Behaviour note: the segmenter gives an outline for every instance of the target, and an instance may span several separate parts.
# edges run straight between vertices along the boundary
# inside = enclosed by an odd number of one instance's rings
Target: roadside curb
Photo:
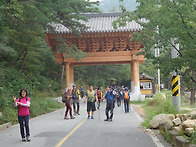
[[[174,130],[168,130],[167,128],[161,127],[159,129],[162,135],[164,136],[164,133],[167,133],[167,131],[170,137],[170,138],[169,142],[175,147],[196,147],[196,146],[195,144],[191,144],[190,141],[182,136],[180,136],[180,133]]]
[[[12,124],[13,123],[9,122],[7,123],[6,123],[2,125],[0,125],[0,131],[4,130],[12,126]]]

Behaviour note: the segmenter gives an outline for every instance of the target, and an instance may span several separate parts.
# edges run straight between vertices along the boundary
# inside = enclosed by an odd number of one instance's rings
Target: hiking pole
[[[122,111],[123,109],[123,98],[122,100]]]
[[[129,102],[129,109],[131,113],[131,107]],[[130,100],[129,101],[130,103]]]
[[[99,121],[100,119],[100,106],[99,109],[99,113],[98,111],[99,115]]]
[[[66,107],[65,109],[66,106],[64,106],[64,110],[63,108],[61,112],[62,115],[63,111],[65,111]]]

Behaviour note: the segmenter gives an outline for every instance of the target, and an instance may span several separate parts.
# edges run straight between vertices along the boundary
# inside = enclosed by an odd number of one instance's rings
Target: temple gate
[[[138,100],[141,96],[139,78],[139,64],[145,61],[144,55],[140,55],[136,56],[139,51],[139,49],[143,47],[143,45],[135,42],[130,42],[130,39],[133,32],[137,32],[141,31],[142,27],[134,21],[127,23],[126,27],[121,27],[115,30],[112,26],[112,22],[118,18],[122,14],[118,13],[102,13],[100,14],[85,14],[83,15],[89,18],[88,22],[82,22],[89,28],[81,32],[81,37],[76,36],[68,29],[61,25],[53,25],[54,29],[56,30],[55,33],[47,33],[46,37],[48,45],[52,48],[52,52],[58,50],[57,45],[58,42],[56,38],[60,36],[63,37],[67,44],[71,46],[73,44],[77,46],[81,50],[86,53],[88,53],[86,57],[81,59],[81,61],[77,61],[72,58],[63,58],[67,53],[56,53],[56,61],[65,65],[66,69],[66,87],[70,87],[70,85],[74,83],[74,72],[73,70],[74,66],[83,65],[96,65],[119,64],[131,64],[131,93],[135,99],[133,100]]]

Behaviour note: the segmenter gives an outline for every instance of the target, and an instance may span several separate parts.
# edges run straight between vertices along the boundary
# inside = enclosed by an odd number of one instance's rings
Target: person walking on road
[[[13,96],[14,104],[15,107],[19,106],[18,107],[18,121],[20,125],[20,131],[22,139],[22,141],[29,141],[31,140],[30,137],[29,120],[30,111],[29,113],[30,102],[30,98],[28,97],[27,96],[27,90],[23,89],[20,92],[20,98],[17,98],[16,100],[16,96]],[[26,136],[25,134],[24,127],[25,127],[26,132]],[[26,140],[25,138],[26,137]]]
[[[97,87],[97,91],[96,91],[98,99],[98,108],[99,110],[101,100],[102,98],[102,92],[99,87],[98,89]]]
[[[70,117],[71,119],[75,119],[74,115],[73,117],[72,114],[72,110],[70,102],[72,97],[70,96],[72,96],[71,91],[70,87],[69,89],[68,87],[67,90],[62,96],[62,100],[64,104],[65,102],[66,108],[66,110],[64,119],[70,119],[67,117],[68,111],[70,113]]]
[[[95,101],[98,102],[96,91],[93,90],[93,86],[90,86],[88,91],[87,89],[86,95],[84,101],[85,104],[87,100],[87,109],[88,117],[86,118],[90,119],[90,111],[91,113],[91,119],[94,119],[94,115],[93,117],[94,111],[96,111],[95,105]]]
[[[81,85],[80,90],[80,95],[83,100],[84,94],[84,89]]]
[[[79,102],[80,96],[80,92],[76,89],[76,85],[73,85],[72,96],[73,103],[74,115],[78,114],[79,115],[80,115],[79,110],[80,106]],[[76,106],[74,105],[77,105],[77,112],[76,110]]]
[[[130,94],[127,87],[126,89],[125,87],[125,91],[123,93],[124,103],[125,113],[129,113],[129,104],[130,98]]]
[[[105,96],[106,102],[107,100],[105,113],[106,115],[106,119],[103,121],[112,121],[113,115],[113,110],[114,106],[113,108],[114,100],[114,95],[112,91],[111,91],[109,87],[107,87],[106,90],[107,92]],[[109,110],[110,112],[110,117],[109,114]]]

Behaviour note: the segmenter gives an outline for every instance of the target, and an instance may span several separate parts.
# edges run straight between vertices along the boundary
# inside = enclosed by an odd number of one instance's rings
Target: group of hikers
[[[84,103],[87,103],[87,114],[88,114],[87,118],[90,119],[94,119],[94,112],[96,111],[96,107],[99,110],[101,101],[105,99],[106,101],[106,110],[105,108],[106,119],[103,121],[112,121],[113,115],[113,110],[115,106],[115,102],[117,101],[117,105],[119,106],[121,105],[121,101],[124,100],[124,103],[125,113],[129,113],[129,106],[130,96],[128,88],[124,87],[126,88],[119,87],[115,89],[114,86],[108,87],[106,89],[106,93],[104,96],[102,89],[97,88],[95,91],[93,88],[93,86],[89,86],[89,90],[86,91],[86,95],[84,92],[84,88],[81,87],[80,90],[77,90],[76,85],[73,85],[73,88],[67,88],[66,92],[62,95],[62,100],[66,107],[65,115],[64,119],[69,119],[68,116],[68,111],[70,115],[71,120],[75,118],[72,113],[72,106],[70,105],[73,105],[73,109],[74,115],[80,115],[80,98],[84,99]],[[30,110],[29,112],[30,103],[30,99],[27,95],[27,90],[23,88],[20,92],[20,98],[16,98],[16,96],[13,96],[14,103],[15,107],[18,107],[18,120],[20,127],[20,132],[22,139],[22,141],[29,141],[31,140],[30,136],[29,121]],[[110,111],[110,116],[109,114]]]
[[[95,110],[100,108],[100,104],[105,98],[106,102],[106,110],[105,108],[106,119],[103,121],[112,121],[113,115],[113,109],[115,108],[115,104],[117,101],[117,105],[121,107],[121,103],[122,99],[124,101],[124,105],[125,113],[128,113],[129,111],[129,107],[130,95],[129,91],[127,87],[119,87],[115,88],[114,86],[108,87],[106,87],[106,92],[104,96],[102,89],[98,88],[97,88],[94,90],[92,85],[90,85],[88,90],[84,94],[84,88],[81,87],[79,90],[76,87],[76,85],[73,85],[73,89],[67,88],[65,92],[62,96],[62,100],[66,107],[65,115],[64,119],[69,119],[68,115],[68,111],[70,115],[70,119],[75,119],[75,118],[72,113],[72,109],[71,104],[73,105],[73,109],[74,115],[80,115],[79,111],[80,109],[80,98],[84,99],[84,103],[87,103],[87,119],[94,119],[94,112]],[[77,110],[76,108],[77,105]],[[109,114],[110,111],[110,116]]]

